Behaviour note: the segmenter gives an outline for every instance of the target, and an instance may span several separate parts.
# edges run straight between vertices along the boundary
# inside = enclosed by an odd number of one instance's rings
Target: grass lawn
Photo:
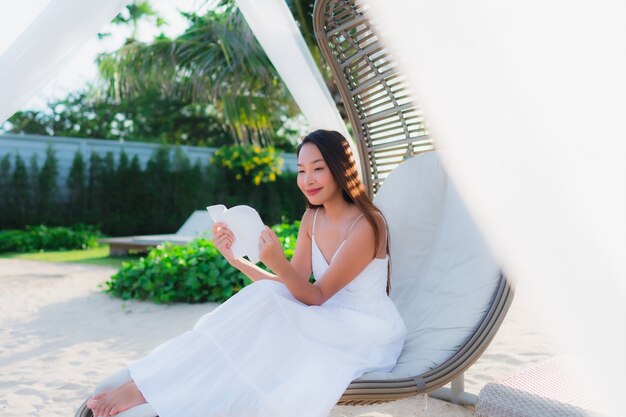
[[[56,251],[29,253],[10,253],[0,254],[0,258],[9,258],[30,260],[50,262],[68,262],[92,264],[114,267],[120,269],[122,262],[135,260],[138,258],[133,256],[125,257],[109,257],[109,249],[108,245],[103,245],[96,248],[84,250]]]

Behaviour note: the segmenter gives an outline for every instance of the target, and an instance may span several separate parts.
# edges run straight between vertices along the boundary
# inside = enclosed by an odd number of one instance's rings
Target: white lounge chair
[[[128,254],[129,250],[140,251],[144,251],[151,247],[155,247],[160,244],[167,242],[177,245],[184,245],[188,243],[193,239],[202,236],[207,236],[211,233],[211,229],[213,222],[209,214],[206,210],[195,210],[188,218],[178,230],[177,232],[170,234],[147,235],[120,237],[100,239],[100,242],[109,244],[110,256],[123,256]]]

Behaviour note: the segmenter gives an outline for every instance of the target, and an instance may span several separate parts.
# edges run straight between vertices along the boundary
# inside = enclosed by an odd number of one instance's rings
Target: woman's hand
[[[273,271],[283,262],[287,260],[286,259],[282,246],[275,232],[265,225],[265,230],[262,231],[259,238],[259,258],[265,265]]]
[[[234,260],[234,256],[232,250],[230,249],[235,239],[234,235],[231,230],[227,227],[225,223],[221,222],[215,222],[213,225],[213,235],[212,240],[219,252],[223,255],[226,260],[230,263]]]

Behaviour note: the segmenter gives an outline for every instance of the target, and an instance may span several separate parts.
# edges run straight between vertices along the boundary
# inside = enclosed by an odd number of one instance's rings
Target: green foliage
[[[155,89],[142,89],[141,94],[121,99],[115,99],[98,96],[93,87],[88,85],[84,90],[71,93],[65,98],[48,103],[48,108],[43,112],[21,111],[14,114],[2,128],[13,133],[25,133],[66,137],[77,137],[152,142],[168,144],[181,144],[193,146],[220,146],[233,143],[234,139],[230,134],[223,118],[212,106],[200,103],[196,104],[162,94]]]
[[[151,6],[150,1],[142,0],[135,0],[126,6],[111,22],[113,25],[124,26],[128,26],[131,30],[130,34],[126,36],[126,44],[135,41],[137,37],[140,22],[147,23],[159,28],[168,24],[168,22]],[[102,32],[98,34],[98,39],[102,39],[111,36],[111,32]]]
[[[189,21],[189,28],[173,40],[161,34],[148,43],[136,41],[136,32],[139,21],[158,27],[165,23],[148,1],[138,0],[128,5],[114,20],[113,24],[126,25],[132,31],[123,46],[113,52],[101,54],[97,59],[100,75],[96,85],[90,85],[59,100],[51,101],[44,112],[28,110],[17,112],[4,124],[0,124],[0,131],[46,135],[141,141],[199,146],[221,146],[234,143],[274,147],[293,152],[295,140],[304,133],[302,123],[293,125],[293,119],[301,113],[286,87],[233,1],[221,1],[204,14],[180,12]],[[326,80],[326,84],[341,109],[341,101],[327,64],[321,57],[311,25],[312,0],[288,0],[288,4],[300,26],[306,43]]]
[[[296,246],[298,234],[301,223],[302,222],[298,220],[292,223],[282,223],[271,227],[276,233],[285,251],[285,255],[289,260],[293,257]],[[309,282],[314,283],[315,279],[312,272],[309,278]]]
[[[301,223],[298,219],[292,223],[283,223],[275,225],[271,227],[277,235],[285,251],[285,254],[288,259],[292,258],[295,250],[299,228]]]
[[[224,121],[232,138],[239,144],[250,143],[259,146],[282,146],[276,133],[284,122],[280,116],[292,117],[298,114],[299,110],[278,74],[237,8],[232,4],[226,4],[202,14],[182,13],[190,21],[187,30],[175,39],[159,36],[149,43],[129,42],[119,49],[110,53],[101,55],[98,60],[99,70],[106,95],[115,100],[125,100],[143,95],[145,91],[156,91],[165,96],[191,104],[210,105]]]
[[[183,302],[194,303],[211,301],[220,302],[224,301],[251,282],[247,277],[229,264],[218,251],[209,239],[196,239],[185,246],[177,246],[165,244],[151,250],[147,256],[136,261],[124,263],[121,269],[104,284],[105,292],[126,300],[131,299],[150,300],[160,303]],[[300,221],[290,224],[281,224],[273,227],[283,244],[288,260],[293,256]]]
[[[43,167],[39,169],[36,156],[32,157],[28,168],[20,154],[15,154],[13,165],[10,155],[4,155],[0,163],[0,228],[22,228],[26,224],[49,223],[59,216],[57,177],[58,177],[58,162],[53,150],[50,146],[46,152],[46,158]]]
[[[196,239],[185,246],[161,245],[149,252],[148,256],[135,262],[124,263],[121,269],[105,283],[105,292],[126,299],[148,299],[158,303],[223,301],[245,286],[244,275],[230,265],[208,239]]]
[[[38,155],[35,153],[33,153],[30,160],[28,176],[29,180],[31,199],[34,208],[36,204],[39,194],[39,176],[40,170],[38,160]]]
[[[67,208],[72,215],[77,217],[84,218],[88,210],[88,203],[86,169],[86,165],[82,153],[78,150],[74,157],[67,180],[68,197]]]
[[[11,205],[9,199],[9,194],[12,190],[11,177],[11,166],[10,155],[6,154],[0,161],[0,219],[6,219],[12,212]]]
[[[115,17],[112,21],[113,24],[122,25],[128,25],[132,27],[132,32],[130,36],[127,40],[128,43],[136,39],[138,31],[139,22],[143,20],[152,20],[156,27],[160,27],[167,24],[167,23],[152,7],[148,1],[142,0],[137,0],[129,4],[128,4],[124,10]]]
[[[32,252],[48,250],[63,250],[95,248],[98,244],[97,239],[103,235],[93,226],[77,225],[70,228],[64,227],[47,227],[42,225],[32,227],[27,226],[25,230],[8,230],[0,231],[0,253],[11,252]]]
[[[212,163],[219,166],[226,167],[234,176],[236,180],[240,181],[251,182],[257,186],[263,183],[274,182],[281,171],[280,170],[283,160],[276,155],[276,151],[273,147],[261,148],[257,146],[249,145],[233,145],[228,147],[223,147],[215,151],[212,157]]]
[[[104,53],[97,59],[100,75],[97,84],[69,94],[66,98],[50,102],[45,112],[26,110],[15,113],[5,125],[0,124],[0,131],[46,135],[144,141],[160,143],[218,147],[233,143],[250,143],[260,146],[271,146],[293,152],[295,139],[303,134],[303,126],[288,128],[300,111],[283,82],[250,29],[233,0],[218,0],[211,9],[202,14],[180,12],[190,23],[184,33],[172,40],[160,33],[150,43],[136,41],[136,32],[139,22],[158,28],[166,23],[147,0],[136,0],[130,4],[113,20],[114,24],[128,26],[131,32],[122,47],[110,53]],[[329,68],[317,45],[312,25],[313,0],[286,0],[288,5],[338,107],[344,116],[343,105]]]
[[[0,161],[0,229],[21,229],[28,225],[45,224],[49,226],[62,226],[80,223],[96,225],[109,236],[121,236],[175,232],[194,210],[202,209],[208,205],[221,203],[229,206],[245,204],[255,207],[267,224],[291,221],[300,217],[305,208],[304,199],[296,184],[295,173],[276,174],[273,182],[268,181],[255,185],[253,176],[238,181],[227,167],[213,164],[202,168],[198,160],[192,163],[181,148],[162,147],[157,149],[143,169],[136,155],[131,159],[123,150],[118,154],[109,153],[103,156],[93,153],[87,157],[79,151],[75,154],[66,183],[67,192],[59,193],[57,164],[53,149],[48,149],[46,161],[39,170],[35,158],[28,169],[20,156],[3,156]]]
[[[13,209],[13,216],[16,221],[22,221],[28,218],[31,208],[31,199],[28,174],[25,163],[18,153],[15,158],[15,166],[11,180],[11,188],[9,196],[10,205]]]
[[[37,207],[39,218],[42,223],[49,224],[59,215],[59,204],[58,197],[59,193],[58,180],[58,160],[51,145],[48,145],[46,152],[46,159],[38,175],[37,188]],[[35,174],[31,172],[31,175]]]

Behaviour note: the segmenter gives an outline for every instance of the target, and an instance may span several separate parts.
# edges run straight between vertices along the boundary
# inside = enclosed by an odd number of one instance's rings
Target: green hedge
[[[66,226],[79,223],[96,225],[104,233],[111,236],[168,233],[176,231],[192,212],[213,204],[237,205],[246,204],[255,207],[267,224],[289,222],[300,218],[305,209],[305,201],[296,184],[295,174],[284,173],[276,177],[274,181],[254,184],[254,178],[237,179],[234,173],[227,167],[215,164],[202,167],[198,164],[191,164],[185,153],[179,148],[163,147],[155,151],[144,169],[136,156],[130,159],[122,150],[116,157],[111,152],[103,156],[93,153],[87,158],[77,151],[72,163],[66,187],[60,187],[58,179],[58,162],[53,148],[49,147],[42,165],[33,157],[27,164],[19,155],[6,155],[0,158],[0,229],[22,229],[26,225],[45,224],[51,226]]]
[[[211,241],[206,239],[196,239],[184,246],[165,244],[151,250],[145,258],[123,264],[122,268],[104,284],[104,292],[126,300],[130,299],[151,300],[157,303],[183,302],[194,303],[211,301],[220,302],[224,301],[251,282],[247,277],[228,263],[215,247]],[[271,228],[277,233],[289,260],[293,255],[300,221],[290,224],[281,224]]]
[[[45,250],[61,250],[84,249],[96,247],[98,238],[102,236],[100,232],[92,226],[78,225],[71,228],[63,227],[48,227],[43,226],[29,227],[24,230],[10,230],[0,231],[0,253],[13,252],[33,252]]]

